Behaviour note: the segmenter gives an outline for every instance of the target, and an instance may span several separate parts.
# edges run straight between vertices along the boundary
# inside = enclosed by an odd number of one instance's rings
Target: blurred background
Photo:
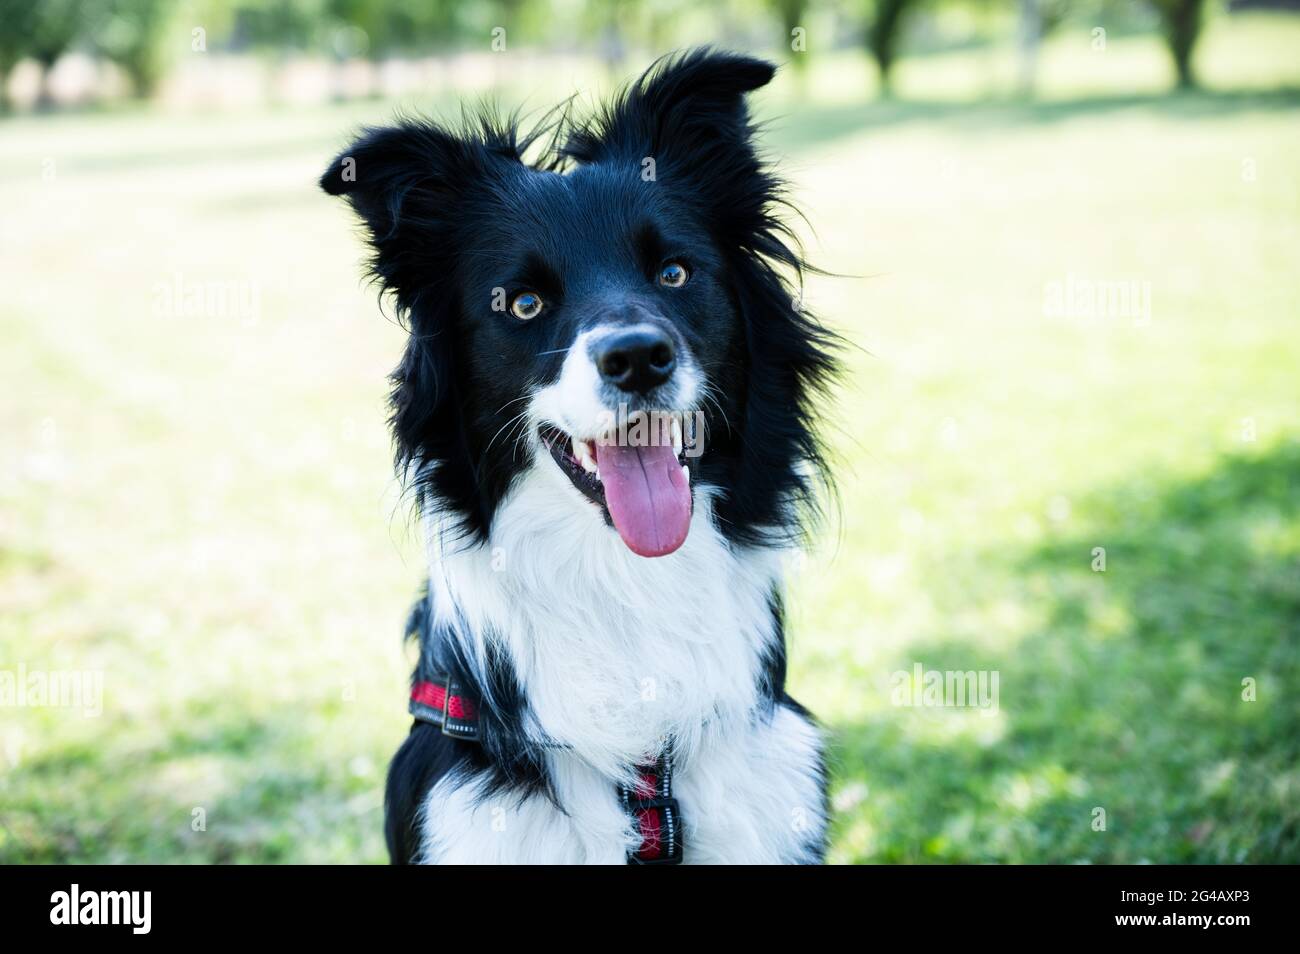
[[[1300,862],[1300,26],[1297,2],[1046,0],[561,0],[0,1],[0,862],[382,862],[382,773],[407,727],[402,620],[424,572],[417,529],[393,482],[383,397],[403,336],[361,281],[359,236],[344,207],[317,192],[315,178],[356,128],[405,110],[455,116],[460,100],[487,97],[534,114],[575,92],[585,109],[668,50],[705,42],[769,55],[784,68],[753,106],[810,225],[799,224],[812,261],[835,274],[810,280],[804,300],[855,345],[827,427],[839,464],[842,511],[820,545],[791,571],[792,693],[823,717],[832,740],[835,862]],[[919,668],[997,675],[996,707],[903,705]],[[84,674],[102,681],[101,705],[41,702],[18,681]]]

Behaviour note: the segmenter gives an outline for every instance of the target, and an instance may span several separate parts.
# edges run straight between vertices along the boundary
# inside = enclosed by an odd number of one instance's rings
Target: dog
[[[814,527],[830,482],[815,423],[838,366],[839,341],[791,294],[808,267],[783,217],[784,183],[758,153],[745,96],[771,81],[776,67],[759,59],[705,48],[666,57],[586,119],[562,106],[527,132],[485,109],[450,127],[415,117],[363,131],[321,176],[323,191],[346,199],[365,227],[371,275],[411,333],[390,384],[397,469],[418,507],[429,557],[428,584],[407,625],[420,650],[409,705],[417,719],[388,769],[385,836],[393,863],[817,863],[824,857],[828,815],[823,733],[807,710],[787,695],[781,569]]]

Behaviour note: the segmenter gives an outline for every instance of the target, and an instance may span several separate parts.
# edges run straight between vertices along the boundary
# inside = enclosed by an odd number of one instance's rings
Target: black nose
[[[671,338],[664,332],[654,327],[643,326],[610,333],[598,340],[594,349],[594,359],[602,377],[625,392],[646,393],[668,380],[676,366],[675,351]]]

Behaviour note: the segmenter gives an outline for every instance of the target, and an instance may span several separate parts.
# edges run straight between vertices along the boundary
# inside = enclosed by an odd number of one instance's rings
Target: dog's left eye
[[[683,265],[677,262],[671,262],[663,265],[658,278],[659,284],[669,287],[682,287],[689,278],[689,272]]]
[[[540,296],[533,292],[524,292],[515,296],[511,302],[510,308],[513,315],[522,320],[529,320],[537,316],[543,308],[543,302]]]

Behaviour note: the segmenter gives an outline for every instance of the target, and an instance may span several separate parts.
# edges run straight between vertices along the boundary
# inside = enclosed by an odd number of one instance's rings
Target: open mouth
[[[578,439],[551,425],[539,427],[539,435],[556,463],[578,491],[597,505],[631,551],[646,557],[664,556],[678,549],[687,537],[693,502],[690,477],[691,462],[684,452],[681,423],[675,416],[664,420],[661,426],[642,427],[594,439]]]

